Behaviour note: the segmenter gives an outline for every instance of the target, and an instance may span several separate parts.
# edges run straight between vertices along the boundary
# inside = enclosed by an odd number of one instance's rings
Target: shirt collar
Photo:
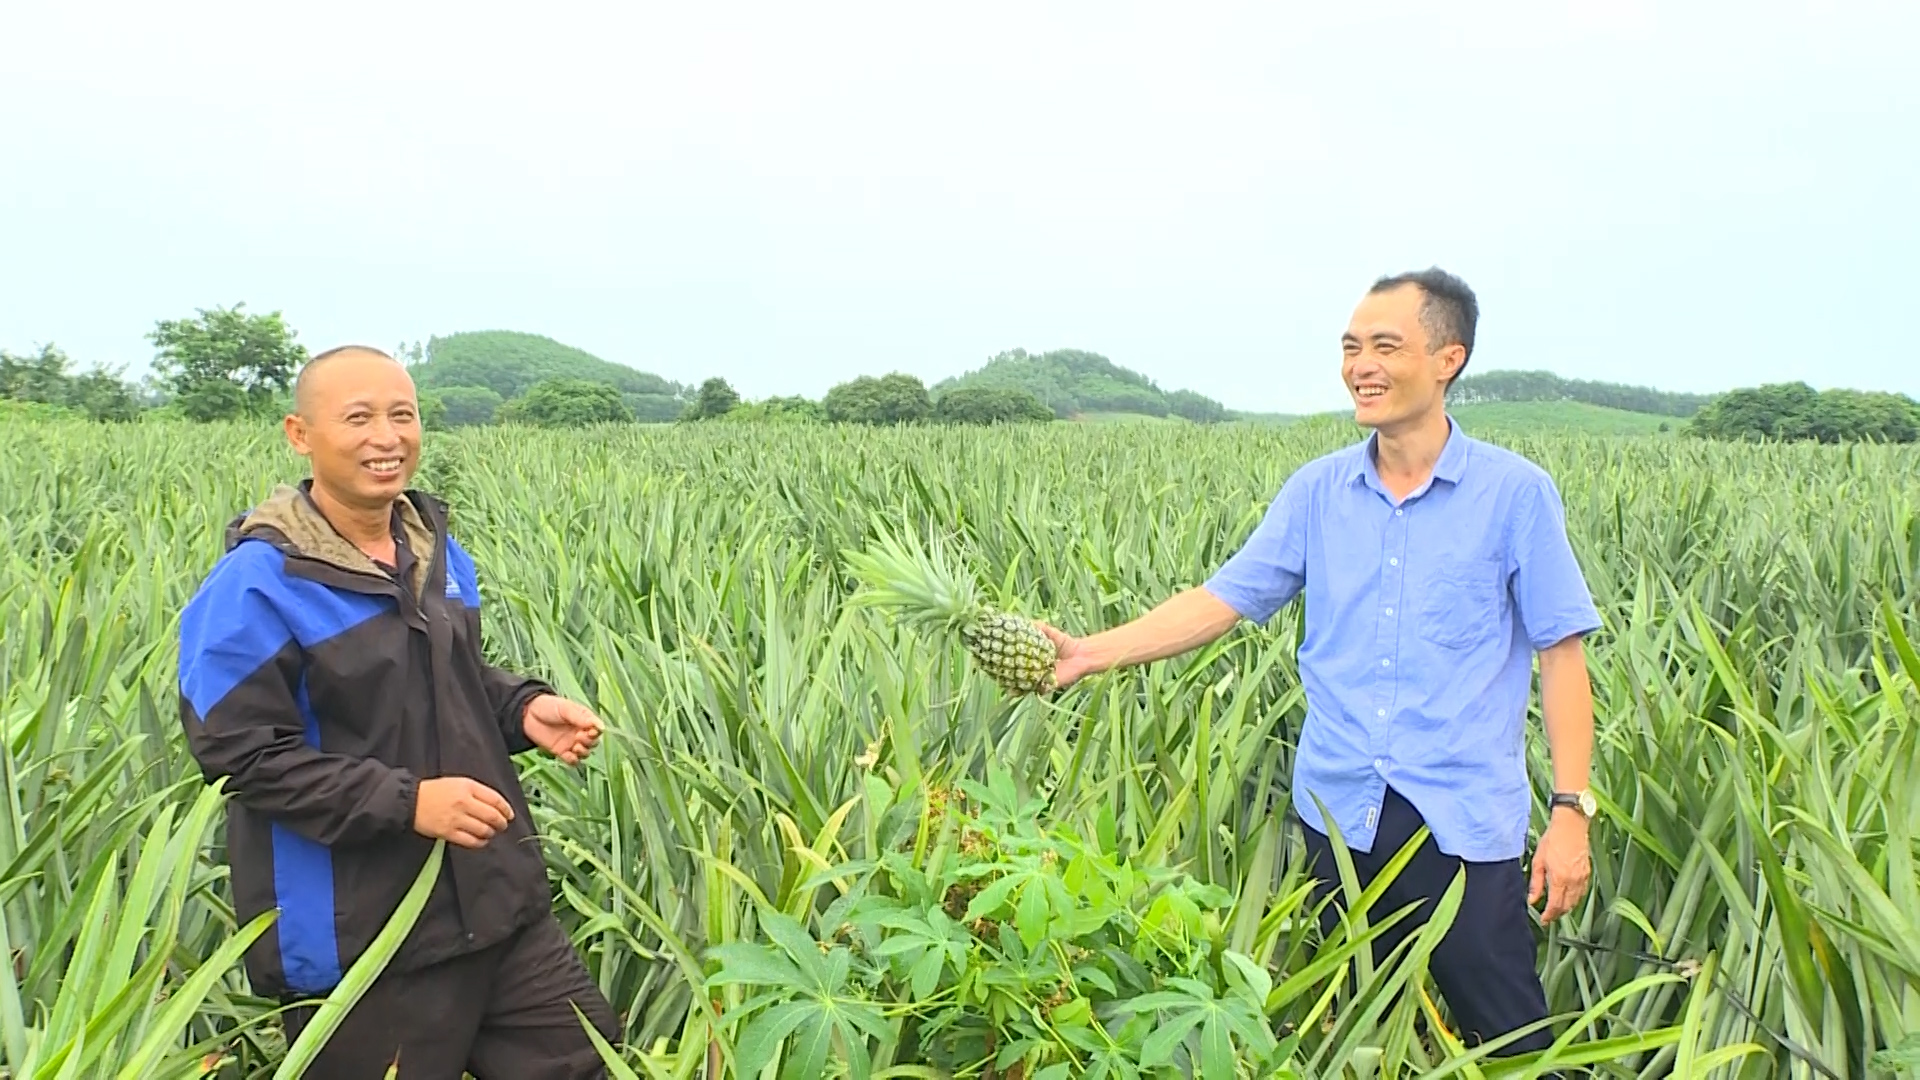
[[[1468,438],[1451,414],[1446,415],[1450,434],[1432,470],[1431,480],[1412,494],[1418,495],[1426,490],[1434,479],[1457,485],[1463,475],[1469,454]],[[1356,459],[1349,477],[1351,481],[1362,483],[1384,494],[1385,487],[1378,473],[1374,455],[1378,439],[1378,431],[1370,432],[1364,442],[1357,447]]]

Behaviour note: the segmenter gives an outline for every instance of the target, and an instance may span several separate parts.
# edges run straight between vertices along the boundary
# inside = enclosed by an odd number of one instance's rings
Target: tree
[[[934,409],[923,381],[911,375],[895,372],[882,377],[862,376],[831,388],[821,402],[829,420],[837,422],[876,425],[890,425],[919,422],[929,417]]]
[[[642,423],[666,423],[681,419],[687,405],[679,398],[665,394],[623,392],[621,396],[635,420]]]
[[[1448,388],[1448,396],[1456,404],[1495,402],[1575,401],[1599,406],[1652,414],[1685,417],[1694,415],[1711,400],[1711,395],[1664,392],[1646,387],[1585,380],[1570,380],[1545,371],[1492,370],[1462,377]]]
[[[557,378],[538,382],[523,395],[505,403],[495,414],[496,421],[502,423],[521,423],[550,428],[579,427],[608,422],[632,422],[632,414],[623,401],[619,390],[610,384],[573,379]]]
[[[60,348],[50,343],[41,346],[38,352],[32,355],[16,355],[0,349],[0,397],[13,400],[55,405],[66,405],[69,392],[71,360]]]
[[[800,423],[818,423],[826,420],[826,414],[821,404],[801,396],[774,396],[755,402],[741,404],[728,412],[724,418],[728,423],[773,422]]]
[[[1686,429],[1690,434],[1725,440],[1812,441],[1834,443],[1868,440],[1901,443],[1920,441],[1920,404],[1900,394],[1839,389],[1817,391],[1802,381],[1738,389],[1719,396],[1697,413]]]
[[[687,419],[696,421],[717,418],[725,415],[740,404],[740,397],[724,378],[714,377],[706,380],[702,383],[693,402],[689,404],[685,415]]]
[[[1048,422],[1055,420],[1054,411],[1031,392],[1012,387],[970,386],[947,391],[935,403],[933,417],[943,423],[986,425],[1001,423]]]
[[[446,423],[450,427],[491,424],[503,402],[501,395],[486,387],[455,386],[426,392],[438,397],[446,409]]]
[[[155,368],[162,372],[187,413],[200,419],[218,419],[245,414],[271,415],[276,396],[285,393],[307,353],[278,311],[263,315],[246,315],[243,304],[231,308],[199,309],[196,318],[160,321],[148,336],[158,350]]]
[[[252,406],[246,393],[239,385],[225,379],[213,378],[195,384],[174,397],[173,406],[188,419],[198,422],[213,422],[245,415]],[[261,407],[259,412],[264,413],[266,408]]]
[[[96,369],[73,379],[69,385],[68,404],[84,411],[92,420],[108,422],[128,422],[138,418],[140,406],[134,395],[132,387],[119,374],[118,370]]]
[[[449,410],[444,400],[437,392],[418,394],[419,414],[422,429],[428,431],[445,431],[450,426],[448,422]]]
[[[1222,403],[1190,390],[1180,390],[1167,393],[1165,397],[1170,414],[1196,423],[1207,424],[1222,422],[1227,419],[1227,410]]]
[[[141,408],[132,388],[121,376],[120,369],[94,369],[78,375],[71,373],[72,361],[61,349],[50,343],[40,347],[37,354],[21,356],[0,350],[0,398],[73,410],[99,421],[126,421],[136,419]]]

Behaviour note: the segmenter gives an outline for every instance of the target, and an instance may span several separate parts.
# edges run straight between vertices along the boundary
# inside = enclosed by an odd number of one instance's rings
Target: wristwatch
[[[1590,820],[1597,814],[1597,801],[1589,789],[1584,789],[1576,793],[1566,793],[1556,792],[1552,794],[1549,803],[1549,810],[1563,806],[1574,808],[1586,818]]]

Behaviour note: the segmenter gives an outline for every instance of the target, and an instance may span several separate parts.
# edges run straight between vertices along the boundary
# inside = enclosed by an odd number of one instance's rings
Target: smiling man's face
[[[1465,361],[1465,347],[1455,344],[1432,351],[1430,333],[1420,317],[1426,293],[1418,286],[1410,284],[1366,295],[1354,310],[1348,329],[1342,336],[1342,378],[1354,402],[1356,423],[1385,431],[1417,426],[1438,410],[1443,410],[1446,385]]]
[[[294,414],[286,419],[285,429],[292,447],[310,460],[315,484],[345,506],[369,510],[385,507],[402,495],[418,467],[421,437],[416,391],[410,375],[399,362],[376,352],[351,351],[333,355],[304,375]]]

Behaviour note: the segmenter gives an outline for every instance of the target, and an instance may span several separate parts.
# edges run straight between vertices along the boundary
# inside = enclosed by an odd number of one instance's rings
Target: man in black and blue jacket
[[[377,350],[349,346],[315,357],[300,374],[285,434],[311,465],[312,478],[282,489],[229,524],[223,554],[181,616],[180,699],[187,744],[209,782],[224,778],[228,791],[228,851],[236,916],[243,922],[277,907],[279,918],[246,955],[254,991],[291,1003],[326,996],[391,918],[439,838],[448,842],[446,858],[427,905],[382,977],[349,1014],[308,1077],[379,1078],[397,1058],[401,1077],[560,1080],[606,1075],[574,1007],[617,1044],[618,1023],[554,918],[546,866],[511,756],[538,748],[574,766],[596,747],[601,721],[538,680],[504,671],[483,659],[476,564],[451,536],[446,505],[408,486],[419,460],[421,429],[414,386],[403,366]],[[291,1039],[312,1016],[310,1004],[288,1012]]]

